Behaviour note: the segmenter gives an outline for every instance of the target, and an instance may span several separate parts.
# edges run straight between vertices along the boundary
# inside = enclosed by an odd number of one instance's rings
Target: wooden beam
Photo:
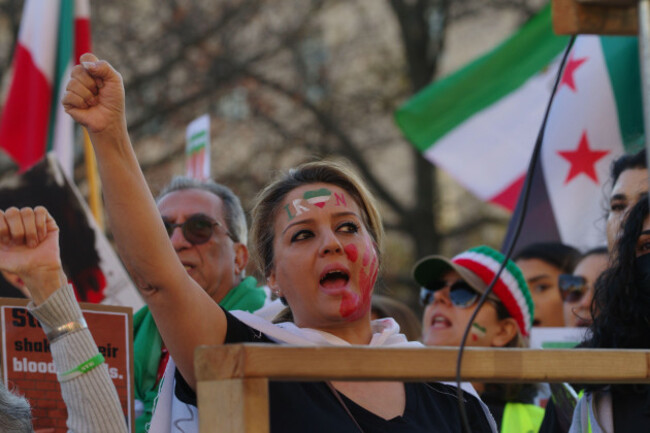
[[[552,0],[552,10],[553,28],[556,34],[591,34],[614,35],[636,35],[638,31],[638,21],[637,2],[629,0]]]
[[[197,392],[199,416],[199,432],[204,433],[269,433],[269,416],[268,383],[267,379],[232,379],[197,382]]]
[[[457,354],[457,348],[421,348],[395,349],[360,347],[298,347],[255,344],[197,347],[195,358],[195,368],[197,380],[202,381],[243,378],[267,378],[271,380],[294,380],[309,381],[332,380],[390,380],[415,381],[454,380]],[[650,351],[632,350],[594,350],[582,349],[550,350],[467,348],[463,358],[462,378],[467,381],[502,382],[562,382],[569,381],[573,383],[650,383]]]

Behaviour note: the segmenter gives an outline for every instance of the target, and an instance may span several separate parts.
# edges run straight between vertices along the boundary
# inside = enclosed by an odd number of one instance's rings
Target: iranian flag
[[[481,199],[515,210],[538,132],[568,38],[553,35],[549,6],[530,21],[517,33],[494,50],[454,74],[431,85],[416,95],[397,111],[396,120],[406,137],[431,161],[446,171],[462,185]],[[610,163],[626,151],[636,150],[644,143],[637,38],[580,36],[570,52],[547,123],[541,155],[533,182],[529,207],[518,246],[537,241],[560,241],[583,249],[604,244],[604,198]]]
[[[72,66],[77,63],[80,55],[90,50],[90,28],[89,15],[90,9],[88,0],[26,0],[13,61],[13,79],[0,119],[0,145],[11,157],[23,172],[42,159],[46,152],[55,151],[65,172],[71,175],[73,166],[74,121],[63,111],[60,101]]]

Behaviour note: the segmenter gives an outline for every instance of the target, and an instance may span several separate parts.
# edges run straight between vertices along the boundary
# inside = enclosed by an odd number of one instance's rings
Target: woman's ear
[[[279,297],[283,297],[279,287],[278,286],[274,270],[272,270],[267,277],[267,284],[269,288],[273,294]]]
[[[497,327],[497,331],[492,337],[490,343],[491,347],[503,347],[507,345],[511,341],[515,338],[518,332],[518,327],[516,322],[514,318],[508,318],[499,320]]]

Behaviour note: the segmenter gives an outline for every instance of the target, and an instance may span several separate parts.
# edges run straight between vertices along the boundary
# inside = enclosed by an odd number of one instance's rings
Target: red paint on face
[[[368,312],[371,302],[371,296],[378,273],[378,261],[376,253],[371,240],[366,241],[366,251],[364,251],[363,267],[360,271],[359,278],[359,285],[360,295],[351,292],[346,289],[341,300],[340,311],[341,316],[350,321],[359,319]]]
[[[358,250],[355,244],[350,244],[346,246],[345,245],[344,250],[349,260],[354,263],[357,261],[358,257]]]
[[[358,309],[360,302],[360,297],[359,295],[348,290],[343,292],[340,307],[340,312],[341,316],[347,319],[352,320],[358,318],[355,313]]]

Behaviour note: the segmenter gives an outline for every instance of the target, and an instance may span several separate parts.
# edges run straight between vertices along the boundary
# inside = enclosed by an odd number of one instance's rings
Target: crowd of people
[[[193,356],[195,346],[251,342],[278,344],[397,347],[469,346],[527,348],[533,327],[582,327],[589,330],[582,347],[647,349],[650,267],[650,224],[648,213],[648,179],[645,152],[620,157],[611,168],[612,189],[607,216],[607,244],[582,253],[571,246],[555,243],[527,244],[510,260],[489,246],[473,247],[450,258],[438,255],[421,258],[412,270],[424,311],[420,321],[406,305],[372,293],[383,262],[383,226],[374,198],[357,175],[344,164],[325,161],[305,163],[278,176],[256,197],[250,231],[239,198],[225,185],[182,177],[174,178],[154,201],[140,169],[126,129],[123,80],[110,64],[87,53],[73,70],[62,102],[67,112],[89,131],[97,158],[107,211],[118,252],[147,305],[134,316],[134,365],[137,432],[198,432],[198,410]],[[117,394],[61,267],[57,224],[44,207],[0,210],[0,271],[18,278],[31,301],[29,308],[48,336],[68,414],[68,429],[75,432],[126,431],[126,425]],[[385,432],[461,432],[456,386],[443,383],[365,382],[272,382],[269,386],[271,432]],[[585,387],[570,424],[559,422],[552,397],[545,411],[539,404],[540,387],[528,384],[464,383],[460,389],[472,432],[623,432],[650,425],[650,394],[647,386],[597,385]],[[29,406],[23,399],[0,386],[0,426],[17,431],[32,431]],[[471,324],[471,314],[502,264],[504,268]],[[245,274],[250,255],[258,266],[263,282]]]

